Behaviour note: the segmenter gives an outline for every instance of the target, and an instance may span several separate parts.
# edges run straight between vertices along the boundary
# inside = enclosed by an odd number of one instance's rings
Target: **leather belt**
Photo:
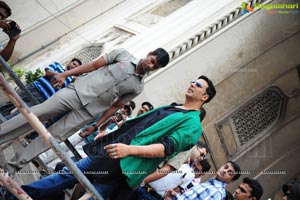
[[[148,193],[158,200],[162,199],[162,196],[158,194],[155,190],[155,189],[152,188],[149,184],[145,184],[144,188],[146,191]]]

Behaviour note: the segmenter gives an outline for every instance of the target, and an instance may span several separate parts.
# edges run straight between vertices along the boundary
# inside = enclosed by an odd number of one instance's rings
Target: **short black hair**
[[[82,65],[82,61],[81,60],[77,58],[73,58],[71,61],[71,62],[75,61],[79,63],[79,65]]]
[[[152,55],[156,56],[159,64],[160,65],[159,67],[161,68],[166,66],[169,62],[169,55],[167,51],[165,49],[161,48],[158,48],[152,52]]]
[[[232,161],[228,161],[229,164],[230,162],[235,172],[234,171],[235,176],[231,179],[234,181],[238,179],[239,179],[239,178],[241,175],[241,171],[240,166],[236,163]]]
[[[200,109],[200,122],[202,122],[206,115],[206,111],[203,107],[203,105]]]
[[[209,151],[208,147],[205,143],[201,141],[197,141],[197,144],[196,144],[198,148],[205,148],[207,153],[209,153]]]
[[[150,110],[153,110],[154,109],[153,105],[149,102],[144,102],[140,105],[143,106],[145,105],[148,106]]]
[[[226,192],[225,200],[234,200],[233,195],[227,190],[225,190]]]
[[[128,115],[129,117],[132,113],[132,109],[130,105],[126,105],[126,103],[123,107],[126,111],[127,109]]]
[[[299,200],[300,198],[300,183],[297,179],[293,181],[289,184],[284,184],[282,187],[282,189],[285,195],[287,195],[288,190],[289,192],[289,196],[288,196],[290,200]]]
[[[207,77],[203,75],[202,75],[198,77],[198,79],[202,79],[206,81],[208,84],[208,88],[207,86],[206,92],[209,97],[208,98],[204,103],[204,104],[209,102],[213,99],[216,94],[216,90],[214,85],[212,81]]]
[[[200,160],[199,163],[200,165],[201,163],[202,169],[202,173],[205,173],[209,171],[211,167],[210,163],[209,163],[208,159],[202,159],[204,160]]]
[[[131,100],[129,102],[130,107],[131,105],[132,110],[134,110],[136,106],[135,102]]]
[[[10,8],[4,1],[0,1],[0,7],[5,9],[8,15],[7,16],[7,17],[11,16],[12,12],[11,14],[11,9]]]
[[[263,194],[263,189],[260,183],[256,180],[252,179],[248,177],[246,177],[243,179],[243,183],[248,184],[252,190],[251,195],[251,197],[255,197],[257,199],[255,200],[259,200]]]

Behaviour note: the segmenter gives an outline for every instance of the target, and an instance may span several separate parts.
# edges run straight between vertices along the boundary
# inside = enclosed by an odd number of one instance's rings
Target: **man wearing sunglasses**
[[[263,189],[260,183],[256,180],[247,177],[243,179],[243,181],[238,187],[233,194],[234,200],[260,200],[260,199],[263,194]]]
[[[200,76],[197,82],[201,83],[201,87],[191,82],[185,94],[185,101],[183,105],[172,105],[160,107],[146,113],[128,121],[117,130],[84,146],[84,151],[88,156],[76,162],[77,167],[84,172],[90,172],[91,178],[94,179],[93,183],[95,187],[103,197],[105,199],[115,191],[119,193],[119,186],[124,190],[122,199],[131,199],[132,189],[137,187],[147,175],[155,171],[158,165],[169,157],[172,157],[183,151],[187,150],[197,143],[202,132],[202,127],[200,123],[200,113],[199,108],[206,102],[208,102],[215,96],[216,92],[212,81],[205,76]],[[71,174],[69,169],[65,167],[63,170],[66,173],[53,174],[28,185],[21,186],[33,199],[55,198],[56,193],[74,185],[77,183],[76,178]]]
[[[3,32],[8,33],[11,28],[12,28],[10,25],[9,20],[5,20],[11,15],[11,10],[9,6],[3,1],[0,1],[0,28],[2,28]],[[10,37],[9,36],[9,40],[6,46],[6,47],[3,48],[2,44],[0,44],[0,54],[3,58],[7,62],[10,58],[13,52],[16,42],[19,38],[20,37],[20,33],[14,36]],[[19,30],[20,32],[20,29],[18,25],[17,24],[15,28]]]
[[[190,149],[186,151],[180,153],[171,159],[168,160],[161,164],[160,163],[159,169],[154,172],[145,178],[142,183],[141,186],[143,186],[154,181],[156,181],[166,176],[173,171],[179,170],[179,169],[183,163],[188,162],[193,162],[195,158],[199,158],[199,156],[203,159],[205,158],[208,153],[208,147],[202,142],[198,141],[197,144]],[[193,88],[203,88],[203,82],[199,81],[199,79],[204,78],[204,80],[208,81],[206,76],[200,76],[197,81],[193,80],[190,83]],[[215,90],[212,90],[212,88],[209,88],[203,93],[211,97],[215,95]],[[200,119],[200,123],[204,118],[206,114],[206,112],[202,106],[201,106],[199,110],[201,111]],[[203,104],[208,103],[211,99],[206,100]],[[199,183],[199,178],[198,181]]]

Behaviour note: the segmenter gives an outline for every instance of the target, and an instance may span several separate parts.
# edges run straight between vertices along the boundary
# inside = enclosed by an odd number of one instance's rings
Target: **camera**
[[[6,22],[8,23],[10,27],[8,31],[7,30],[7,34],[10,38],[13,37],[18,36],[16,35],[20,34],[21,30],[17,27],[17,23],[14,21],[8,21],[10,22]]]

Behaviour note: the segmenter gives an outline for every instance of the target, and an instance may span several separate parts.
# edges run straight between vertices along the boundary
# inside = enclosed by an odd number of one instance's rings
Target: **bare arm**
[[[52,77],[58,74],[59,73],[54,72],[50,70],[45,70],[45,76],[51,79]]]
[[[157,144],[153,144],[142,146],[138,146],[128,145],[129,153],[129,155],[141,157],[153,158],[160,157],[164,157],[165,155],[164,149],[165,149],[164,145],[159,143]]]
[[[16,40],[11,38],[8,43],[6,47],[1,51],[1,56],[5,59],[3,60],[8,61],[10,58],[13,52],[15,46]]]
[[[98,127],[105,121],[115,113],[118,109],[122,108],[123,104],[121,100],[120,99],[115,102],[113,104],[110,108],[105,111],[97,122],[96,125]]]
[[[174,189],[170,189],[166,191],[164,196],[164,200],[169,200],[173,198],[171,197],[174,197],[178,194]]]
[[[95,126],[90,126],[86,128],[84,133],[82,137],[85,137],[89,135],[96,130],[96,127],[99,127],[101,125],[110,117],[119,109],[124,105],[120,99],[115,102],[114,102],[112,106],[104,112],[100,118],[96,123]],[[98,135],[93,139],[95,140],[103,136],[103,134],[100,129]]]
[[[64,82],[66,77],[71,76],[76,76],[93,71],[94,71],[106,65],[106,63],[103,57],[100,57],[94,60],[89,63],[87,63],[75,68],[56,75],[56,81],[59,82],[59,85],[62,86]]]
[[[110,157],[115,158],[122,158],[126,157],[130,155],[132,156],[143,157],[151,158],[164,157],[165,155],[164,149],[164,145],[160,143],[147,145],[141,146],[128,145],[121,143],[117,143],[115,144],[111,144],[104,147],[104,148],[108,153]]]
[[[143,181],[145,184],[148,183],[155,181],[167,175],[173,171],[175,170],[175,168],[168,164],[165,164],[163,167],[157,170],[151,174],[146,177]]]
[[[3,57],[5,61],[8,61],[10,58],[12,54],[17,40],[19,39],[20,35],[21,34],[19,34],[15,36],[10,38],[8,43],[5,48],[4,47],[0,53],[2,57]],[[7,32],[8,31],[10,27],[8,23],[6,21],[2,20],[0,20],[0,28],[2,28],[4,32]],[[20,29],[18,25],[17,28],[19,28]]]

